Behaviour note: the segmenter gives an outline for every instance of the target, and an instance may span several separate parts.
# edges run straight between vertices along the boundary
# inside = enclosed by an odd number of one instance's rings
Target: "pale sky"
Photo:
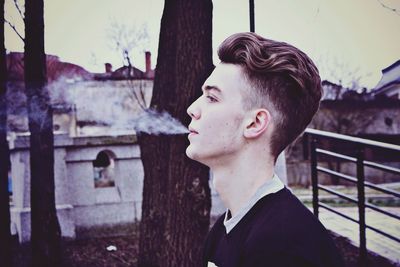
[[[256,14],[256,32],[270,39],[288,42],[306,52],[316,63],[320,69],[322,78],[331,80],[340,79],[346,81],[349,72],[363,76],[361,84],[370,88],[376,85],[381,76],[381,70],[400,59],[400,0],[255,0]],[[46,53],[59,56],[62,61],[74,63],[94,72],[104,72],[104,62],[111,62],[115,70],[122,65],[122,56],[112,48],[112,43],[108,34],[111,22],[115,21],[128,27],[146,24],[150,39],[148,50],[152,52],[153,69],[156,63],[159,30],[164,1],[160,0],[148,0],[144,1],[134,0],[45,0],[45,45]],[[232,33],[249,30],[249,21],[248,0],[213,0],[213,38],[214,64],[218,62],[216,51],[219,44]],[[22,21],[13,5],[13,0],[6,0],[5,17],[15,25],[23,35]],[[6,24],[6,50],[11,51],[23,51],[23,43]],[[131,54],[135,65],[144,70],[144,54],[138,49]],[[381,3],[396,9],[397,13],[383,7]]]

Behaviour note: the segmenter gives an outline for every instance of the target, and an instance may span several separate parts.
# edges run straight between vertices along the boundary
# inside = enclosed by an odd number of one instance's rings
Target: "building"
[[[140,110],[149,106],[151,97],[155,70],[151,68],[151,52],[145,52],[146,70],[142,71],[132,66],[124,66],[113,71],[111,64],[105,63],[105,73],[91,73],[79,66],[69,63],[60,61],[57,56],[47,55],[47,59],[48,92],[53,110],[54,129],[56,133],[67,133],[71,135],[85,134],[90,135],[96,132],[107,131],[115,124],[115,118],[122,114],[136,115]],[[8,132],[21,133],[28,132],[28,126],[24,77],[23,53],[12,52],[7,55],[8,87],[7,93],[8,105]]]
[[[311,128],[354,136],[393,144],[400,145],[400,104],[400,100],[388,98],[377,99],[366,101],[358,99],[332,100],[323,101],[316,115],[309,126]],[[309,160],[304,158],[302,140],[298,139],[286,152],[287,157],[286,162],[288,178],[288,184],[292,185],[311,186],[310,176],[311,178]],[[371,168],[365,168],[365,176],[368,181],[375,183],[389,183],[398,181],[398,177],[394,174],[388,172],[384,172]],[[386,153],[380,153],[375,150],[375,154],[366,154],[367,160],[379,162],[387,166],[400,167],[400,160],[393,155]],[[334,170],[339,168],[345,173],[349,175],[356,175],[353,163],[337,163],[333,160],[325,158],[327,166]],[[348,145],[344,147],[341,145],[333,142],[326,145],[333,151],[347,155],[353,155],[357,151],[356,147]],[[319,181],[323,184],[332,184],[332,178],[326,175],[321,175]]]
[[[376,98],[383,97],[395,99],[400,99],[400,60],[399,60],[394,63],[386,68],[382,70],[382,77],[381,79],[375,87],[372,92],[373,96]]]
[[[56,204],[58,216],[64,237],[74,238],[77,230],[98,225],[109,225],[133,222],[140,217],[143,173],[139,149],[133,129],[113,129],[121,114],[133,116],[140,111],[140,106],[135,101],[132,93],[139,93],[146,108],[150,102],[155,71],[151,67],[151,53],[145,52],[146,70],[142,71],[134,67],[121,67],[113,72],[111,64],[105,63],[105,73],[90,73],[80,66],[60,61],[58,57],[47,55],[48,92],[53,109],[54,137]],[[30,187],[29,136],[24,79],[23,53],[12,52],[7,55],[8,85],[8,128],[11,157],[11,168],[10,172],[12,191],[11,216],[13,232],[18,235],[20,242],[30,240]]]
[[[55,192],[57,213],[63,236],[69,238],[75,238],[77,232],[95,226],[113,225],[133,222],[140,218],[143,177],[143,172],[138,145],[134,136],[97,137],[70,137],[66,135],[55,135],[54,146],[55,163],[54,167],[55,173]],[[30,191],[29,136],[20,136],[10,142],[11,154],[11,171],[13,190],[13,199],[11,205],[11,214],[12,228],[22,243],[30,239]]]

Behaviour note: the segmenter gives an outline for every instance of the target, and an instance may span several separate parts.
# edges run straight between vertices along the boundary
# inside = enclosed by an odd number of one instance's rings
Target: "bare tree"
[[[7,83],[7,76],[6,55],[4,43],[4,8],[5,0],[1,0],[0,3],[1,7],[0,44],[0,259],[2,259],[2,265],[7,267],[11,265],[11,244],[10,221],[10,211],[8,189],[8,174],[10,158],[9,157],[9,151],[7,139],[7,103],[6,99]]]
[[[113,49],[120,53],[123,60],[123,64],[126,68],[126,80],[130,89],[128,96],[132,102],[136,103],[142,110],[146,110],[148,106],[145,95],[146,95],[145,88],[142,83],[134,82],[139,78],[134,76],[134,66],[132,58],[132,54],[135,50],[137,52],[139,51],[144,53],[149,44],[149,37],[146,23],[138,27],[134,25],[128,25],[117,21],[113,21],[108,30],[108,35],[111,41],[111,45]]]
[[[24,38],[23,35],[17,27],[15,23],[12,22],[12,19],[11,19],[4,17],[4,23],[6,23],[14,32],[20,39],[23,43],[24,42]],[[18,0],[13,0],[14,5],[15,9],[18,14],[20,20],[24,21],[23,8],[21,8],[21,5]]]
[[[201,266],[201,256],[203,242],[209,227],[209,220],[211,203],[208,182],[209,171],[206,167],[187,158],[185,152],[188,142],[186,136],[153,136],[140,134],[139,141],[145,176],[144,181],[142,209],[142,218],[140,226],[139,257],[139,266],[145,267],[160,266],[173,266],[190,267]],[[201,93],[201,86],[212,70],[212,0],[166,0],[162,17],[158,51],[158,56],[151,108],[161,111],[166,111],[187,125],[190,119],[185,110]]]
[[[130,63],[132,64],[133,62],[128,62],[128,60],[132,61],[131,58],[131,54],[135,51],[144,51],[149,45],[149,36],[147,26],[147,24],[142,24],[138,26],[134,25],[128,25],[113,19],[108,30],[108,36],[111,41],[110,45],[116,52],[120,53],[123,60],[124,65],[126,66]]]
[[[46,58],[44,47],[44,5],[43,0],[26,1],[25,10],[25,47],[24,62],[25,84],[28,103],[28,110],[30,137],[30,160],[31,182],[31,227],[32,261],[33,266],[59,266],[60,254],[60,241],[61,235],[60,226],[57,217],[55,203],[54,168],[54,150],[52,109],[49,103],[49,97],[46,88],[47,81]]]
[[[377,0],[381,5],[382,7],[391,11],[395,13],[400,16],[400,10],[398,8],[394,8],[386,4],[381,0]]]
[[[333,58],[323,57],[318,62],[318,66],[322,79],[326,79],[322,83],[323,89],[324,91],[323,100],[339,100],[344,98],[350,94],[359,94],[363,93],[365,89],[361,83],[363,79],[370,74],[362,73],[361,68],[352,66],[349,63],[334,57]]]

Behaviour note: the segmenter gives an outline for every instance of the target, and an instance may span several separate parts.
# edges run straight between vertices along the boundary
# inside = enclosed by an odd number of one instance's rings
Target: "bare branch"
[[[147,49],[149,45],[149,37],[147,27],[147,23],[139,26],[133,25],[126,25],[115,20],[110,22],[110,26],[107,30],[107,35],[111,42],[110,45],[111,48],[119,53],[122,53],[124,64],[126,64],[127,58],[131,53],[133,51],[143,51]]]
[[[26,42],[25,41],[24,37],[20,34],[14,25],[6,19],[4,19],[4,20],[11,28],[18,36],[22,41],[22,42]]]
[[[123,62],[124,66],[126,66],[128,71],[126,76],[128,84],[130,88],[129,96],[135,103],[136,101],[138,107],[143,110],[143,111],[147,109],[147,105],[145,97],[145,93],[143,89],[143,86],[140,82],[139,84],[135,83],[134,70],[131,52],[136,51],[144,51],[149,45],[149,36],[147,30],[147,26],[148,25],[144,24],[139,27],[132,25],[130,26],[116,21],[110,22],[110,27],[108,30],[108,36],[111,42],[111,47],[117,51],[122,54]]]
[[[144,106],[147,107],[147,105],[144,91],[142,82],[141,80],[140,87],[140,92],[141,98],[143,101]]]
[[[136,91],[136,88],[135,88],[133,79],[132,74],[133,70],[134,70],[130,60],[129,53],[126,51],[124,51],[124,54],[126,59],[128,63],[128,73],[127,75],[128,79],[128,83],[130,83],[132,90],[131,90],[134,97],[137,102],[142,110],[145,110],[145,108],[140,100],[140,99]]]
[[[17,0],[14,0],[14,4],[19,14],[23,21],[24,21],[24,16],[18,3]]]
[[[400,16],[400,10],[399,10],[395,8],[393,8],[383,3],[382,0],[377,0],[382,6],[383,7],[391,11],[396,13],[396,14]]]
[[[128,82],[130,85],[131,89],[132,89],[130,93],[131,93],[138,104],[139,106],[143,111],[146,110],[145,101],[144,97],[140,97],[139,97],[136,91],[135,84],[134,86],[134,81],[131,79],[129,79]],[[144,103],[144,104],[142,103],[143,101]],[[142,92],[141,95],[142,96]]]

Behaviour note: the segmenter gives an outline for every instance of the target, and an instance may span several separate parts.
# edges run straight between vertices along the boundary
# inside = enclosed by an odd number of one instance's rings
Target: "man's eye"
[[[205,97],[207,98],[209,102],[217,102],[217,99],[209,95]]]

